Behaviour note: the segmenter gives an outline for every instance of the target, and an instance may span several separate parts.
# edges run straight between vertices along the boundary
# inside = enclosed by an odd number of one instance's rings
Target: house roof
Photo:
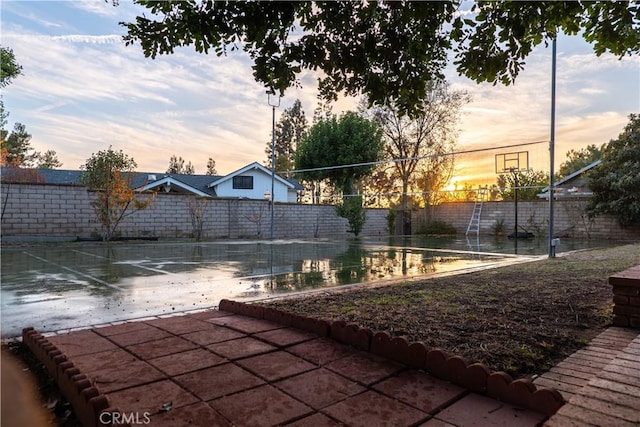
[[[575,185],[570,188],[568,184],[575,182],[578,184],[582,184],[577,182],[584,174],[586,172],[600,164],[601,160],[599,159],[584,167],[570,174],[553,184],[555,192],[561,189],[567,191],[563,191],[564,195],[579,196],[589,196],[593,193],[586,188],[577,188],[581,185]],[[548,187],[543,188],[541,193],[537,195],[540,198],[548,198],[549,185]]]
[[[202,175],[174,174],[151,172],[133,172],[132,187],[140,191],[154,190],[170,188],[172,192],[182,192],[214,197],[216,196],[215,186],[219,183],[252,169],[258,169],[265,173],[270,175],[271,171],[258,163],[254,162],[225,176],[213,175]],[[44,178],[43,183],[69,185],[83,185],[80,178],[83,171],[79,170],[47,169],[37,169],[38,173]],[[298,182],[292,179],[286,179],[276,174],[276,179],[292,189],[299,190],[305,189]]]
[[[82,171],[78,170],[71,170],[49,169],[37,169],[39,174],[44,177],[44,182],[51,184],[61,184],[82,185],[80,178]]]
[[[259,170],[265,174],[270,176],[272,172],[271,170],[262,165],[257,162],[254,162],[227,175],[223,176],[209,184],[209,187],[214,187],[236,176],[241,175],[251,170]],[[296,181],[292,179],[286,179],[275,173],[275,179],[288,187],[292,189],[299,190],[304,190],[304,188]]]
[[[215,189],[209,187],[210,182],[219,178],[219,176],[203,175],[171,174],[158,174],[148,173],[144,174],[140,173],[135,175],[133,185],[137,190],[144,191],[158,189],[170,189],[177,192],[188,192],[203,196],[216,196]]]
[[[141,172],[134,172],[131,186],[137,190],[143,191],[151,189],[163,187],[169,183],[177,191],[191,192],[203,196],[215,196],[215,190],[208,187],[210,182],[219,178],[218,176],[157,173]],[[44,178],[44,183],[53,184],[76,185],[83,185],[80,178],[83,171],[79,170],[45,169],[38,169],[38,173]]]

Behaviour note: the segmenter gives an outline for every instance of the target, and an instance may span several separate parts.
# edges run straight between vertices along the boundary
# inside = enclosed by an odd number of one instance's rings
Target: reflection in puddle
[[[417,238],[342,240],[245,241],[123,243],[106,244],[88,243],[2,247],[1,287],[2,337],[19,335],[22,327],[33,326],[42,331],[49,331],[216,306],[222,298],[242,300],[267,298],[291,293],[373,281],[432,274],[502,262],[516,255],[544,255],[546,242],[526,242],[514,247],[511,242],[490,237],[486,241],[458,239],[425,239]]]

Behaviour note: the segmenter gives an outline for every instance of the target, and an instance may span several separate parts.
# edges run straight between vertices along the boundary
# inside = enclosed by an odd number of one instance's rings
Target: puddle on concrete
[[[384,239],[338,240],[239,241],[126,243],[75,243],[2,247],[1,292],[2,338],[19,335],[23,327],[32,326],[41,331],[53,331],[216,306],[222,298],[249,300],[281,296],[291,293],[378,280],[440,273],[504,261],[516,255],[538,255],[546,253],[546,242],[519,242],[517,248],[509,240],[443,239],[398,238],[393,240]]]

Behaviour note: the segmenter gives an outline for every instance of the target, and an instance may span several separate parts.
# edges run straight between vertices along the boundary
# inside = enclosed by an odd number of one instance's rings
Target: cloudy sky
[[[6,109],[10,112],[9,126],[21,121],[33,136],[31,145],[38,151],[55,150],[65,169],[78,169],[92,153],[108,148],[121,149],[135,159],[139,171],[164,172],[173,154],[193,163],[197,173],[205,173],[209,156],[216,160],[218,173],[228,173],[255,161],[262,163],[267,159],[264,150],[270,138],[272,113],[263,87],[252,79],[249,59],[243,53],[223,58],[198,54],[189,49],[182,49],[173,55],[147,59],[138,46],[125,46],[121,39],[126,30],[117,23],[132,20],[144,10],[124,0],[116,7],[102,0],[64,1],[3,1],[1,7],[1,45],[12,48],[24,73],[2,92]],[[508,87],[477,84],[448,69],[448,78],[454,88],[468,90],[473,101],[466,106],[460,120],[459,149],[466,150],[537,141],[544,143],[521,148],[490,151],[477,155],[457,156],[457,182],[495,183],[494,156],[499,152],[529,150],[531,168],[548,171],[550,123],[551,47],[539,46],[529,58],[515,85]],[[588,44],[577,37],[560,37],[558,41],[556,141],[556,169],[568,150],[606,142],[617,137],[627,122],[627,114],[640,112],[640,58],[595,57]],[[301,77],[302,88],[289,90],[276,111],[276,120],[284,109],[299,98],[310,122],[317,103],[315,77],[307,73]],[[334,108],[335,113],[354,108],[354,100],[344,98]]]

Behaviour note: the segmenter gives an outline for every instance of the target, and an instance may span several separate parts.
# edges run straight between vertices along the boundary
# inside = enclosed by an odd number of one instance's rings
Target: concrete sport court
[[[243,301],[277,297],[295,293],[375,281],[436,274],[512,262],[546,254],[546,241],[542,239],[515,242],[488,236],[480,239],[430,238],[385,238],[252,241],[224,240],[198,243],[191,241],[125,242],[104,243],[100,242],[44,243],[3,243],[2,251],[1,288],[2,338],[18,336],[24,327],[32,326],[42,332],[65,330],[112,322],[214,307],[224,298]],[[584,248],[585,242],[561,243],[560,250]]]

